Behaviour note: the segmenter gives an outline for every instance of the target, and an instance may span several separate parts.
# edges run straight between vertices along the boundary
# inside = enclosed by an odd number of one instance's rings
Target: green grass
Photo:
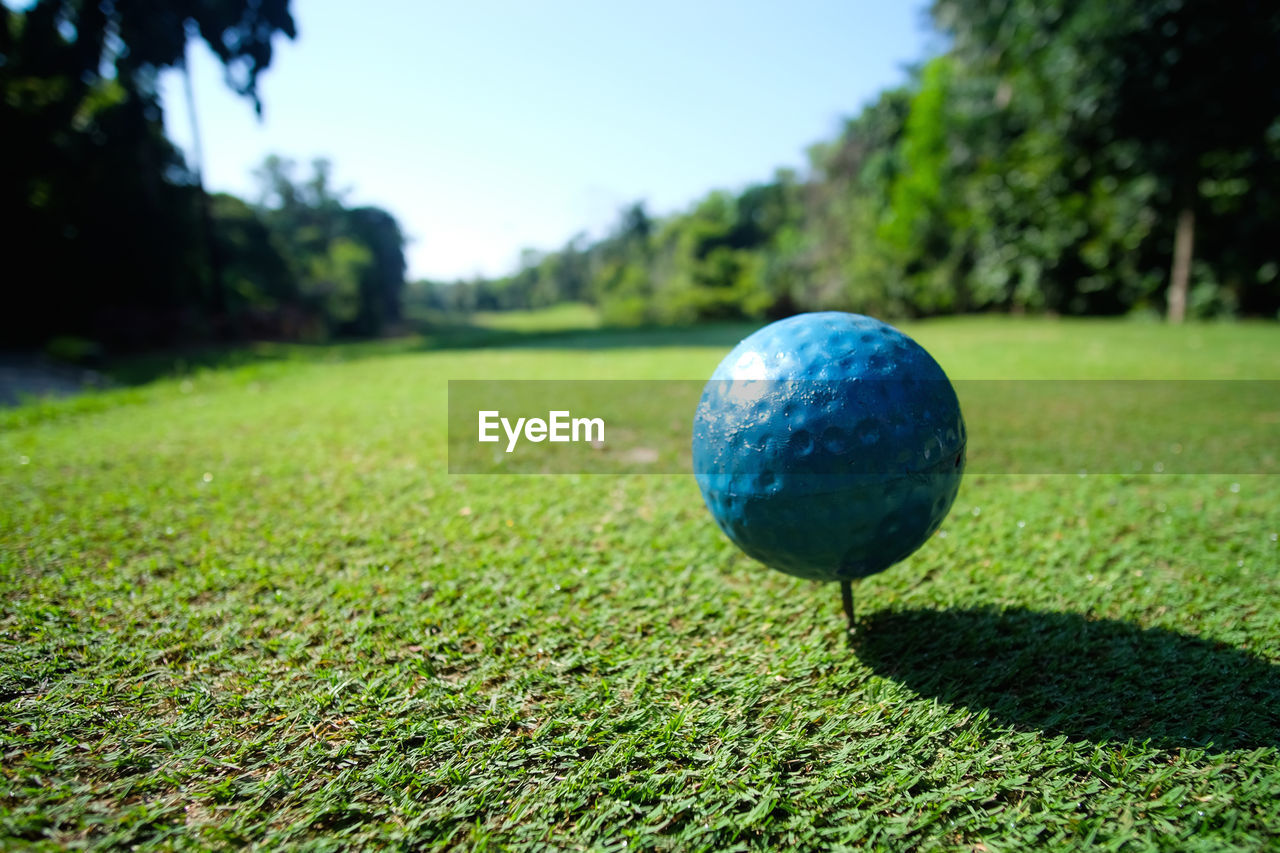
[[[593,306],[581,303],[565,303],[548,308],[528,311],[477,312],[469,317],[472,323],[489,329],[527,332],[549,330],[570,331],[600,328],[601,324],[599,313]]]
[[[1280,585],[1277,581],[1280,476],[969,476],[942,532],[907,561],[859,584],[860,644],[846,648],[836,588],[793,580],[747,561],[716,530],[689,476],[449,477],[445,472],[445,385],[448,378],[704,378],[744,328],[554,334],[533,324],[487,349],[432,349],[421,339],[311,358],[260,360],[7,413],[0,439],[0,846],[303,847],[738,849],[1263,849],[1280,839]],[[954,378],[1047,377],[1280,378],[1280,335],[1269,325],[1167,327],[1125,323],[973,319],[908,326]]]

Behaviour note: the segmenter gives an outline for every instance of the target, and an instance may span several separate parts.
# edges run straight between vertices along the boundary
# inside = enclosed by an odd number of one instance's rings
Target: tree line
[[[6,225],[5,311],[0,312],[0,347],[39,347],[58,337],[115,349],[261,337],[304,339],[380,333],[398,319],[404,282],[404,239],[396,219],[380,208],[350,205],[333,183],[330,164],[318,160],[307,175],[288,159],[269,157],[258,172],[259,197],[251,201],[204,191],[198,157],[188,160],[165,136],[158,80],[165,69],[186,70],[187,41],[201,39],[225,63],[227,83],[260,111],[256,80],[271,62],[273,37],[296,35],[287,0],[115,0],[111,3],[39,0],[22,11],[0,5],[0,214]]]
[[[845,124],[836,138],[811,147],[805,172],[784,171],[740,191],[713,191],[674,216],[652,217],[640,202],[626,208],[606,235],[594,241],[580,235],[556,252],[527,252],[512,276],[453,283],[418,282],[412,298],[437,310],[533,308],[571,299],[595,303],[610,323],[655,323],[782,316],[800,310],[843,309],[890,316],[923,316],[978,311],[1114,314],[1145,311],[1179,321],[1187,316],[1278,316],[1280,291],[1280,7],[1273,3],[1188,0],[935,0],[930,13],[950,49],[915,68],[908,85],[886,91]]]
[[[7,227],[0,348],[40,346],[56,336],[75,336],[113,349],[270,336],[301,339],[378,334],[396,326],[406,299],[441,311],[530,308],[571,300],[594,303],[611,323],[679,323],[722,318],[769,318],[804,310],[845,309],[892,317],[982,311],[1276,317],[1280,297],[1280,6],[1255,0],[935,0],[930,14],[950,46],[846,121],[836,137],[812,146],[805,169],[781,171],[745,189],[712,191],[679,213],[654,217],[642,203],[630,204],[602,237],[577,236],[555,252],[527,251],[511,276],[455,283],[404,283],[404,236],[389,212],[350,204],[323,160],[304,173],[288,159],[269,158],[258,172],[259,197],[249,200],[204,191],[199,157],[186,158],[165,136],[158,79],[168,69],[185,71],[188,42],[202,40],[224,62],[228,84],[260,111],[256,80],[272,61],[272,39],[297,34],[287,0],[112,0],[38,0],[19,10],[0,3],[0,214]]]

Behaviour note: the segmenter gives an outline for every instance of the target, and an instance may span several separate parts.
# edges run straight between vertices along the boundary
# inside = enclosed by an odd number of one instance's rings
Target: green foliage
[[[213,197],[212,212],[226,284],[237,301],[236,309],[275,310],[294,298],[296,289],[279,237],[269,229],[257,210],[239,198],[226,194],[219,194]]]
[[[308,267],[304,280],[303,291],[306,296],[319,304],[325,317],[338,326],[353,323],[359,315],[361,306],[361,280],[371,262],[371,253],[363,246],[345,237],[338,237],[330,242],[325,253],[308,257]]]
[[[11,848],[601,849],[1077,849],[1260,850],[1280,836],[1280,625],[1274,476],[970,476],[943,530],[912,558],[858,586],[861,643],[846,649],[837,593],[751,564],[717,531],[689,477],[451,477],[444,473],[445,378],[705,378],[742,330],[705,327],[510,340],[505,348],[411,351],[394,342],[313,348],[305,361],[257,361],[6,413],[0,443],[0,695],[0,846]],[[905,325],[956,378],[1053,377],[1280,378],[1275,328],[1249,323],[1181,328],[1109,321],[960,318]],[[1261,420],[1238,427],[1265,442],[1275,425]]]
[[[346,192],[333,188],[332,164],[322,158],[312,162],[310,177],[299,178],[295,161],[271,155],[256,172],[260,188],[257,216],[270,232],[295,286],[297,309],[311,316],[310,334],[377,335],[400,319],[405,267],[404,237],[394,216],[378,207],[347,207]]]
[[[202,232],[202,192],[180,154],[163,135],[162,109],[156,85],[160,71],[183,65],[188,37],[196,34],[224,61],[232,88],[257,103],[257,78],[271,61],[273,37],[295,35],[287,0],[216,0],[159,4],[132,0],[108,3],[39,0],[21,11],[0,6],[0,124],[4,129],[5,151],[0,160],[0,218],[9,224],[10,268],[28,273],[5,277],[6,310],[0,317],[0,330],[8,346],[37,346],[58,334],[79,336],[116,346],[152,345],[220,333],[229,299],[213,273],[217,240]],[[245,299],[244,259],[254,253],[246,249],[240,255],[239,300]],[[252,239],[241,233],[226,237],[231,242]]]
[[[265,193],[257,208],[227,195],[206,199],[196,177],[164,134],[155,80],[160,70],[183,64],[188,33],[197,33],[225,63],[230,87],[257,102],[257,78],[271,61],[274,36],[295,34],[286,0],[99,4],[44,0],[21,12],[0,7],[0,119],[5,127],[6,151],[0,162],[0,210],[13,225],[13,268],[40,275],[42,282],[11,275],[5,285],[11,308],[0,320],[7,345],[39,345],[52,337],[71,335],[123,348],[237,337],[312,338],[328,334],[375,335],[398,323],[404,278],[403,235],[391,214],[374,207],[349,208],[332,186],[330,164],[317,162],[310,177],[298,180],[292,162],[271,157],[260,171]]]
[[[1269,204],[1279,188],[1272,178],[1248,171],[1251,163],[1275,161],[1280,152],[1270,131],[1280,119],[1280,96],[1272,86],[1255,92],[1251,81],[1280,76],[1280,12],[1266,5],[1243,4],[1224,9],[1209,2],[1039,3],[1017,1],[999,6],[968,0],[939,0],[934,15],[955,38],[954,54],[966,68],[987,79],[1004,116],[994,123],[1002,133],[985,137],[1000,174],[1019,177],[1012,196],[986,214],[1028,266],[1014,292],[1037,296],[1044,308],[1075,313],[1122,310],[1164,300],[1176,215],[1181,209],[1199,213],[1195,251],[1216,285],[1199,276],[1201,288],[1213,287],[1216,297],[1200,304],[1245,304],[1273,316],[1280,292],[1254,289],[1250,280],[1276,253],[1251,239],[1258,217],[1225,203],[1205,204],[1204,173],[1211,163],[1218,173],[1211,186],[1229,196],[1249,185],[1259,200]]]
[[[1091,314],[1162,310],[1170,292],[1170,263],[1178,211],[1195,212],[1189,310],[1197,316],[1278,315],[1280,300],[1273,224],[1280,213],[1280,89],[1255,82],[1280,78],[1280,12],[1264,4],[1222,5],[1209,2],[1064,2],[937,0],[932,15],[952,46],[917,69],[908,87],[887,91],[847,122],[838,138],[812,146],[808,172],[733,192],[716,191],[637,233],[624,215],[613,233],[592,246],[574,245],[574,258],[588,257],[588,286],[559,280],[559,253],[552,253],[485,307],[526,308],[558,299],[590,298],[612,322],[668,322],[781,315],[804,309],[849,309],[881,315],[918,316],[981,310]],[[473,282],[477,293],[502,289],[495,283]]]
[[[936,0],[931,13],[949,48],[918,66],[905,86],[887,91],[846,122],[837,137],[812,146],[807,168],[744,187],[710,192],[684,209],[658,218],[636,202],[597,240],[578,235],[555,252],[527,252],[512,275],[490,280],[417,283],[414,307],[429,312],[529,310],[564,302],[590,302],[610,324],[632,325],[778,317],[800,310],[839,309],[908,317],[988,310],[1066,314],[1154,313],[1185,297],[1192,316],[1280,315],[1280,253],[1273,226],[1280,218],[1280,87],[1256,85],[1280,77],[1280,13],[1274,5],[1187,0],[1063,2]],[[203,196],[197,176],[163,134],[155,74],[182,63],[188,34],[197,34],[224,60],[232,88],[257,102],[257,77],[271,62],[273,37],[295,33],[286,0],[95,4],[42,0],[21,11],[0,6],[0,121],[5,129],[6,156],[0,159],[0,207],[23,268],[55,288],[16,275],[6,284],[14,307],[0,321],[7,342],[36,347],[60,333],[113,345],[155,345],[190,339],[375,335],[400,326],[405,295],[403,234],[388,211],[349,207],[324,161],[300,178],[292,161],[271,157],[260,171],[262,194],[253,208]],[[1181,274],[1170,269],[1175,246],[1195,247]]]
[[[943,56],[925,65],[918,90],[912,100],[899,147],[901,161],[889,189],[889,207],[880,229],[880,237],[891,250],[907,254],[920,244],[928,242],[932,223],[945,207],[943,194],[947,179],[945,171],[949,163],[949,135],[945,126],[950,72],[948,59]]]
[[[527,251],[518,273],[504,280],[446,283],[419,283],[417,301],[435,310],[514,310],[540,307],[562,301],[588,300],[597,305],[605,322],[621,326],[769,316],[791,299],[791,290],[799,286],[804,275],[799,269],[799,188],[793,175],[782,171],[771,183],[752,186],[738,194],[714,191],[686,213],[656,223],[639,202],[623,210],[608,236],[589,246],[583,236],[575,237],[564,249],[544,256]]]

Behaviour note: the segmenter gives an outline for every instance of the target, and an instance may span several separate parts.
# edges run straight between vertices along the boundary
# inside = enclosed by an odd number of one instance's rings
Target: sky
[[[207,188],[257,199],[253,170],[272,152],[307,164],[319,156],[332,160],[336,184],[349,189],[348,204],[375,204],[395,214],[407,236],[408,277],[442,280],[507,274],[516,268],[521,249],[554,250],[578,233],[602,234],[625,205],[641,199],[656,216],[682,210],[714,188],[735,189],[770,178],[778,167],[804,168],[808,146],[834,137],[843,122],[884,89],[907,80],[907,68],[937,48],[921,4],[894,0],[801,0],[765,2],[706,0],[652,0],[640,3],[560,2],[466,2],[293,0],[298,39],[278,39],[272,64],[259,80],[263,117],[223,84],[222,67],[202,43],[192,51],[192,69]],[[186,150],[192,137],[181,77],[167,71],[161,84],[168,134]]]

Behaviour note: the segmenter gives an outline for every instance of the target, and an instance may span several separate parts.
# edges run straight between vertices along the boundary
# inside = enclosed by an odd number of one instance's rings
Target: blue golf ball
[[[957,495],[965,464],[966,430],[955,391],[940,366],[918,343],[889,325],[865,316],[838,311],[797,315],[766,326],[740,342],[720,364],[704,388],[694,420],[692,444],[694,473],[703,498],[722,531],[750,557],[787,574],[818,580],[850,580],[879,572],[909,556],[938,529]]]

